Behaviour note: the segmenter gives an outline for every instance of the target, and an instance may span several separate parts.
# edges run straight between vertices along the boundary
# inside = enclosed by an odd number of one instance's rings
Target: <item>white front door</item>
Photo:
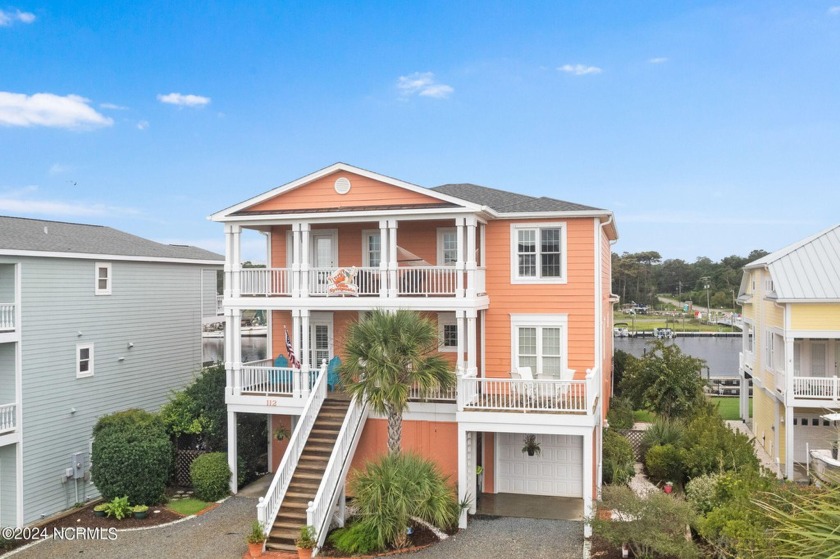
[[[537,440],[540,444],[541,455],[530,456],[522,452],[524,433],[496,433],[496,492],[506,493],[574,497],[583,497],[583,437],[571,435],[537,435]]]
[[[309,335],[310,345],[310,364],[313,369],[319,368],[323,359],[329,362],[333,355],[333,317],[331,313],[312,313],[310,319],[310,331]]]
[[[310,258],[313,268],[332,269],[337,266],[337,233],[333,230],[327,230],[323,231],[317,230],[312,230],[310,240],[312,253]]]

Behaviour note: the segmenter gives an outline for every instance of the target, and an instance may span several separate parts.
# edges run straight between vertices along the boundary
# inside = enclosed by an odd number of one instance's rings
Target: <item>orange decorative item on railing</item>
[[[338,268],[328,277],[329,283],[327,287],[327,295],[345,295],[358,296],[359,290],[355,280],[358,272],[354,266],[350,268]]]

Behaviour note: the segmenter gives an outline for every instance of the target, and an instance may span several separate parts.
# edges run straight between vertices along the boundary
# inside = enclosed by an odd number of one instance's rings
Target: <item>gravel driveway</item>
[[[119,531],[114,541],[83,540],[79,541],[61,541],[50,539],[23,550],[10,553],[7,557],[15,559],[65,559],[72,558],[121,559],[142,557],[157,558],[172,558],[177,557],[203,559],[240,558],[247,550],[245,538],[256,515],[256,499],[236,496],[228,499],[220,506],[206,514],[164,527],[132,531]]]
[[[582,558],[583,532],[583,523],[574,521],[492,517],[471,518],[468,529],[427,549],[405,556],[414,559],[508,559],[512,557],[527,557],[531,559],[578,559]]]
[[[240,558],[246,550],[245,537],[255,516],[256,499],[237,496],[228,499],[220,506],[204,515],[164,527],[134,531],[120,531],[115,541],[99,541],[91,540],[69,541],[48,540],[28,548],[11,552],[7,557],[17,559],[65,559],[70,558],[123,559],[137,557],[163,558],[178,557],[217,559]],[[531,559],[580,559],[582,551],[583,522],[513,518],[480,517],[471,519],[469,529],[427,549],[403,556],[420,559],[505,559],[522,556]]]

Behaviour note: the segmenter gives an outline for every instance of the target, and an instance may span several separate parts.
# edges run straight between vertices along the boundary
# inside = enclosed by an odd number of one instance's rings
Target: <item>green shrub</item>
[[[649,477],[654,481],[671,481],[679,485],[684,478],[683,465],[680,450],[670,444],[656,446],[650,448],[645,456],[645,464]]]
[[[622,398],[613,398],[610,402],[610,408],[607,415],[607,419],[610,428],[617,429],[632,429],[634,422],[633,407],[629,400]]]
[[[336,530],[329,536],[329,540],[337,550],[346,555],[367,555],[372,553],[377,550],[377,536],[375,528],[372,522],[359,521],[351,524],[344,528]]]
[[[625,437],[611,429],[604,430],[603,453],[603,478],[605,483],[610,484],[626,484],[635,474],[635,459],[631,444]]]
[[[694,519],[693,509],[684,500],[659,492],[653,492],[644,499],[640,499],[628,487],[618,486],[604,486],[602,493],[602,507],[621,513],[625,519],[620,522],[593,517],[589,519],[592,525],[594,534],[604,539],[616,547],[626,544],[631,548],[634,557],[668,557],[687,559],[698,557],[698,551],[694,542],[686,538],[686,528]]]
[[[676,447],[680,444],[684,431],[684,427],[683,423],[677,420],[670,420],[666,418],[657,418],[643,434],[640,446],[641,455],[644,457],[650,448],[669,444]]]
[[[141,410],[133,409],[101,417],[93,429],[94,437],[91,459],[92,463],[91,472],[93,482],[105,500],[110,501],[117,497],[126,496],[131,503],[151,505],[162,501],[172,462],[172,450],[170,441],[161,421],[157,416]]]
[[[202,454],[191,463],[190,472],[195,497],[204,501],[216,501],[228,495],[231,472],[227,462],[227,454],[219,452]]]
[[[714,508],[716,503],[715,496],[717,484],[720,477],[718,474],[708,474],[691,479],[685,486],[686,498],[689,502],[699,514],[704,515],[709,513]]]
[[[447,483],[447,478],[441,474],[435,464],[411,453],[389,454],[374,462],[368,463],[365,469],[352,477],[349,484],[360,518],[375,535],[376,549],[384,549],[389,546],[401,547],[406,541],[406,530],[409,525],[411,516],[416,516],[441,529],[452,527],[458,522],[460,509],[453,491]]]
[[[747,470],[758,473],[759,464],[750,438],[728,428],[712,403],[698,407],[695,414],[686,425],[681,444],[682,460],[686,476],[692,478],[706,474],[727,471],[738,471]]]

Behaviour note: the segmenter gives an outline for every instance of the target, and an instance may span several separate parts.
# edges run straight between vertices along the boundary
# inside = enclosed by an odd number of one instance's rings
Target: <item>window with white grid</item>
[[[566,283],[566,263],[565,258],[566,232],[565,225],[561,223],[549,224],[511,224],[511,277],[512,283]]]

